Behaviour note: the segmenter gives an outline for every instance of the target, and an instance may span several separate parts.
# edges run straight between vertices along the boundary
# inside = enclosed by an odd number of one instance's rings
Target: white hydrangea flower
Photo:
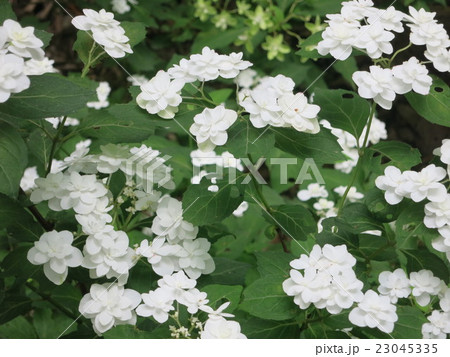
[[[446,288],[442,295],[442,296],[439,303],[441,308],[444,312],[450,312],[450,288]]]
[[[442,282],[439,278],[435,277],[431,271],[427,270],[421,270],[418,272],[412,272],[410,275],[410,283],[412,287],[412,294],[416,299],[417,303],[421,306],[427,306],[430,302],[432,296],[438,295],[442,288]]]
[[[113,11],[118,13],[119,14],[124,14],[130,11],[131,9],[130,5],[128,4],[132,4],[134,5],[138,4],[138,1],[136,0],[111,0],[112,9]]]
[[[157,322],[162,323],[166,322],[168,319],[170,311],[174,310],[173,304],[174,300],[173,295],[168,289],[163,288],[159,288],[153,291],[150,291],[141,295],[142,297],[143,304],[139,305],[136,310],[137,315],[141,316],[146,317],[152,316]]]
[[[183,271],[179,271],[179,272],[168,275],[163,276],[162,279],[158,280],[158,287],[165,289],[169,292],[168,293],[172,295],[174,300],[176,300],[181,303],[183,303],[183,297],[186,290],[192,289],[196,286],[196,281],[192,279],[189,279]]]
[[[3,103],[7,101],[12,93],[18,93],[30,87],[30,80],[24,73],[24,59],[14,54],[6,54],[0,53],[0,103]]]
[[[139,190],[135,190],[134,194],[136,198],[136,201],[134,206],[137,211],[144,211],[148,215],[153,215],[157,208],[159,199],[161,198],[161,192],[157,191],[147,193]]]
[[[186,290],[182,297],[183,305],[184,305],[188,308],[187,309],[190,314],[194,314],[198,312],[200,308],[201,309],[204,308],[209,301],[207,298],[207,293],[199,291],[198,289],[194,288],[192,289]]]
[[[98,199],[106,195],[108,191],[102,182],[97,180],[96,175],[81,175],[76,172],[71,172],[64,187],[67,192],[68,193],[61,198],[60,206],[65,210],[73,208],[76,213],[83,214],[88,214],[94,210]]]
[[[432,78],[428,74],[428,70],[425,65],[420,64],[419,59],[412,57],[406,62],[401,65],[395,66],[392,69],[393,76],[397,80],[398,85],[395,91],[399,94],[404,94],[413,90],[417,93],[424,95],[429,94],[432,82]]]
[[[241,331],[240,324],[234,321],[229,321],[221,317],[212,317],[214,318],[209,318],[206,322],[202,332],[200,334],[200,339],[246,339],[246,336],[239,331]]]
[[[196,167],[201,167],[207,165],[213,165],[217,163],[217,161],[218,155],[214,152],[216,151],[203,151],[198,149],[197,150],[193,150],[190,154],[192,165]]]
[[[445,200],[441,202],[430,202],[425,205],[425,212],[424,223],[426,227],[431,228],[440,228],[446,225],[450,225],[450,193],[444,196]]]
[[[243,54],[242,52],[238,53],[233,52],[228,55],[220,55],[219,70],[219,76],[223,78],[234,78],[238,76],[240,72],[248,69],[252,64],[251,62],[242,60]]]
[[[385,170],[383,176],[377,177],[375,181],[375,185],[381,190],[385,191],[385,198],[388,203],[392,205],[397,204],[402,201],[403,197],[407,196],[407,193],[402,190],[403,185],[405,181],[405,178],[403,174],[399,169],[394,166],[388,166]]]
[[[342,7],[341,12],[344,17],[348,18],[352,18],[356,20],[360,20],[365,17],[369,17],[374,14],[376,10],[373,6],[374,4],[372,0],[354,0],[350,1],[342,2]]]
[[[398,298],[407,298],[411,293],[411,289],[409,280],[405,273],[403,269],[399,268],[394,271],[395,272],[384,271],[379,275],[378,279],[380,283],[378,290],[380,294],[388,296],[393,304],[397,303]]]
[[[100,82],[96,90],[98,101],[86,102],[87,107],[96,109],[97,110],[108,107],[109,105],[108,97],[111,91],[111,88],[108,82]]]
[[[125,164],[126,160],[130,158],[130,151],[129,147],[125,145],[113,144],[109,144],[105,145],[100,145],[101,153],[97,158],[97,170],[102,173],[111,174],[115,172]]]
[[[253,126],[257,128],[261,128],[266,126],[269,124],[273,126],[283,126],[283,122],[280,117],[280,108],[277,102],[277,96],[269,90],[257,87],[248,94],[250,95],[239,101],[239,103],[250,115],[250,120]]]
[[[141,296],[137,291],[130,289],[126,289],[122,286],[116,284],[106,283],[104,284],[93,284],[90,289],[90,293],[84,295],[80,302],[79,310],[82,315],[92,321],[94,331],[100,335],[113,327],[119,325],[128,324],[135,325],[136,321],[136,315],[134,311],[141,301]]]
[[[446,339],[449,332],[450,334],[450,313],[438,311],[434,310],[431,315],[427,317],[429,322],[422,325],[422,335],[424,339]]]
[[[182,240],[191,240],[196,238],[198,231],[198,227],[194,227],[191,223],[183,220],[182,215],[183,214],[182,203],[175,199],[169,196],[164,196],[161,200],[156,211],[156,216],[153,221],[151,229],[156,235],[165,237],[170,244],[176,243]]]
[[[284,121],[298,131],[315,134],[319,132],[320,128],[317,117],[320,110],[319,105],[309,104],[306,96],[302,93],[293,94],[289,93],[290,94],[285,94],[278,99],[278,103],[282,112],[281,116]]]
[[[151,114],[156,114],[165,119],[172,119],[178,111],[178,107],[182,101],[180,93],[185,83],[182,79],[174,79],[172,80],[167,72],[160,70],[151,80],[140,86],[142,92],[137,96],[136,101],[139,106]]]
[[[372,290],[368,290],[364,295],[362,301],[358,303],[358,306],[351,311],[349,315],[349,319],[351,323],[357,326],[362,327],[368,326],[370,328],[377,328],[386,333],[391,333],[394,328],[394,324],[398,319],[396,312],[396,306],[391,303],[388,296],[379,295]]]
[[[72,246],[73,236],[71,232],[67,231],[58,232],[54,230],[53,231],[44,233],[40,238],[28,252],[27,258],[33,265],[44,265],[44,273],[46,277],[56,285],[61,285],[66,279],[68,272],[68,267],[76,267],[81,265],[83,257],[80,250]]]
[[[114,19],[114,14],[103,9],[98,12],[94,10],[90,9],[83,9],[84,15],[74,17],[72,20],[72,23],[77,29],[87,31],[93,30],[95,28],[101,30],[105,30],[121,25],[118,21]]]
[[[194,82],[198,79],[197,78],[194,74],[190,73],[191,63],[191,61],[187,59],[184,58],[180,60],[179,64],[175,64],[170,68],[167,71],[171,79],[176,79],[181,80],[186,83],[190,83]]]
[[[89,174],[93,174],[97,173],[97,156],[92,155],[88,155],[90,149],[87,147],[80,146],[67,157],[66,157],[61,165],[62,169],[67,169],[67,173],[75,172],[80,173],[80,172]]]
[[[30,195],[30,200],[34,203],[39,203],[43,201],[48,201],[48,205],[51,210],[58,211],[62,211],[61,202],[61,198],[66,195],[67,191],[65,187],[66,187],[68,180],[68,176],[63,174],[62,172],[52,173],[48,174],[46,178],[38,178],[34,181],[37,187]]]
[[[141,242],[139,247],[136,250],[136,254],[146,257],[156,274],[161,276],[170,275],[175,271],[179,271],[181,269],[178,263],[178,252],[183,248],[176,244],[167,244],[164,238],[156,236],[150,244],[146,239]]]
[[[426,58],[432,62],[435,69],[441,72],[449,72],[450,70],[450,49],[446,48],[439,48],[435,50],[430,48],[429,50],[425,51],[424,55],[425,55]]]
[[[335,205],[334,201],[331,201],[324,198],[320,198],[317,202],[313,204],[313,208],[320,214],[322,215],[326,212],[333,209]]]
[[[404,19],[414,24],[419,25],[429,23],[433,23],[437,21],[434,18],[436,14],[435,12],[428,12],[424,9],[422,8],[418,10],[411,6],[408,7],[410,15],[405,15]]]
[[[201,52],[201,54],[197,54],[191,55],[189,60],[188,71],[190,75],[194,76],[197,80],[202,81],[208,81],[213,80],[218,78],[219,74],[220,66],[222,62],[222,58],[217,52],[212,49],[208,47],[204,47]]]
[[[50,117],[44,119],[51,124],[52,124],[53,128],[57,129],[60,124],[62,121],[63,117]],[[63,126],[76,126],[80,124],[79,120],[75,118],[68,117],[67,116]],[[76,150],[80,149],[77,146]]]
[[[127,81],[132,85],[130,86],[140,86],[149,81],[149,80],[145,75],[135,74],[134,74],[127,77]]]
[[[94,235],[99,233],[110,234],[114,229],[113,225],[106,224],[112,222],[112,217],[108,215],[110,219],[106,217],[98,217],[94,215],[88,214],[90,215],[84,215],[76,214],[75,217],[78,223],[81,225],[83,233],[90,235]]]
[[[248,210],[249,206],[248,202],[247,201],[243,201],[233,212],[232,214],[236,217],[242,217],[247,210]]]
[[[35,183],[35,180],[40,177],[39,176],[37,172],[37,168],[38,167],[34,166],[33,167],[29,167],[25,169],[22,177],[20,183],[20,188],[25,192],[29,192],[37,187]]]
[[[235,315],[223,311],[225,310],[230,306],[231,302],[226,302],[221,305],[215,310],[211,307],[207,305],[202,305],[199,309],[207,313],[209,318],[218,317],[227,318],[231,318],[235,316]]]
[[[424,168],[420,172],[406,171],[402,174],[405,180],[402,184],[401,189],[406,192],[411,199],[416,202],[420,202],[426,198],[432,202],[441,202],[445,200],[447,190],[445,186],[439,182],[447,176],[446,170],[440,167],[436,167],[433,163]]]
[[[378,22],[374,22],[373,24],[367,25],[362,26],[356,35],[356,37],[354,45],[359,48],[366,50],[368,55],[373,59],[380,58],[383,53],[388,54],[393,54],[393,45],[389,42],[394,39],[395,35],[390,32],[385,30],[383,24]]]
[[[450,165],[450,139],[444,139],[442,142],[442,143],[441,147],[437,148],[433,151],[433,154],[440,157],[441,162],[446,163],[444,164]]]
[[[404,32],[404,28],[402,22],[405,15],[403,12],[397,10],[392,6],[388,7],[390,8],[384,9],[373,9],[374,11],[369,17],[368,15],[367,21],[370,25],[378,22],[382,25],[384,29],[388,31],[392,31],[400,33]]]
[[[18,22],[11,19],[8,19],[3,22],[3,26],[0,27],[0,31],[6,38],[6,47],[8,51],[22,58],[32,58],[38,60],[42,60],[45,55],[43,49],[44,43],[34,35],[34,27],[31,26],[23,28]],[[2,37],[1,33],[0,37]]]
[[[300,190],[297,194],[298,199],[302,201],[307,201],[312,198],[320,198],[320,197],[324,198],[328,197],[328,193],[325,187],[317,183],[312,183],[308,185],[306,189],[302,190]]]
[[[360,200],[364,198],[364,195],[361,193],[357,191],[356,187],[352,186],[349,190],[347,194],[347,198],[350,202],[354,202]],[[336,192],[341,198],[343,196],[347,188],[346,186],[338,186],[332,191]]]
[[[249,88],[253,86],[256,83],[257,73],[256,71],[250,68],[249,68],[240,72],[234,81],[239,87],[244,88]]]
[[[24,73],[24,74],[28,76],[31,75],[41,75],[47,73],[54,73],[59,72],[53,67],[54,61],[49,59],[50,58],[44,57],[44,59],[40,60],[35,59],[31,59],[25,62]]]
[[[322,34],[323,40],[318,43],[317,49],[320,55],[324,55],[331,54],[335,59],[343,61],[347,59],[352,54],[352,46],[359,31],[360,25],[358,21],[348,21],[340,15],[335,15],[330,22],[329,20],[329,25]],[[330,19],[330,14],[326,16]]]
[[[407,25],[411,28],[410,40],[412,44],[419,45],[426,45],[428,51],[434,52],[440,48],[447,48],[450,44],[449,37],[445,29],[443,24],[438,24],[434,22],[430,22],[418,25],[412,24]]]
[[[203,274],[211,274],[215,269],[215,265],[213,259],[208,252],[212,244],[206,238],[198,238],[194,240],[185,240],[181,243],[183,248],[177,254],[179,257],[179,265],[181,269],[183,269],[188,276],[193,279],[198,279]]]
[[[360,71],[354,72],[352,76],[353,80],[358,86],[358,92],[361,97],[368,99],[372,99],[383,108],[389,110],[392,108],[392,103],[396,96],[393,77],[392,70],[388,68],[383,68],[374,65],[369,68],[370,72]]]
[[[206,107],[201,113],[194,116],[194,122],[189,130],[196,138],[200,150],[207,151],[211,151],[217,146],[225,145],[228,139],[227,131],[237,119],[237,113],[233,110],[226,109],[222,104],[212,109]]]

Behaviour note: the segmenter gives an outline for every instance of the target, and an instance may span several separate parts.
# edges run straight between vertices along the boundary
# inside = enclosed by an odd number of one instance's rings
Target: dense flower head
[[[437,295],[441,292],[442,288],[442,282],[439,278],[435,277],[431,271],[427,270],[422,270],[418,272],[412,272],[410,275],[410,283],[412,287],[412,294],[416,299],[417,303],[422,306],[427,306],[430,302],[431,296]]]
[[[27,258],[33,265],[44,265],[44,273],[46,277],[56,285],[61,285],[66,279],[68,272],[68,267],[76,267],[81,265],[83,257],[80,250],[72,246],[73,236],[71,232],[67,231],[58,232],[54,230],[53,231],[44,233],[40,238],[28,252]]]
[[[113,327],[118,325],[129,324],[134,325],[136,322],[136,314],[134,311],[141,301],[141,296],[137,291],[130,289],[126,289],[122,286],[116,284],[106,283],[101,285],[96,283],[92,285],[88,294],[84,295],[79,304],[79,311],[85,317],[91,319],[93,326],[95,332],[100,335]]]
[[[443,201],[439,202],[430,202],[425,205],[425,211],[424,224],[429,228],[441,228],[447,225],[450,225],[450,194],[446,194]]]
[[[13,54],[4,54],[0,53],[0,103],[3,103],[7,101],[12,93],[18,93],[26,89],[30,86],[30,81],[28,77],[24,74],[24,62],[23,58]]]
[[[448,334],[450,333],[450,313],[446,312],[438,311],[434,310],[430,316],[427,317],[429,322],[422,325],[422,332],[423,338],[428,339],[446,339]]]
[[[407,93],[413,90],[417,93],[424,95],[426,95],[429,93],[432,82],[432,78],[428,74],[428,70],[425,65],[421,64],[417,58],[411,57],[409,60],[400,65],[392,67],[392,73],[396,82],[396,93],[401,94]]]
[[[398,300],[398,298],[406,298],[410,295],[411,291],[409,279],[408,279],[404,270],[399,268],[394,271],[395,272],[384,271],[380,274],[378,278],[380,283],[378,290],[381,295],[385,295],[390,298],[391,302],[395,304]]]
[[[174,300],[172,294],[169,289],[159,288],[153,291],[150,291],[141,295],[142,297],[143,304],[139,305],[136,310],[137,315],[141,316],[146,317],[152,316],[157,322],[162,323],[166,322],[169,317],[169,312],[175,309],[173,305]]]
[[[44,45],[42,41],[35,36],[33,27],[29,26],[24,28],[16,21],[7,18],[0,27],[0,48],[4,46],[6,47],[7,51],[23,58],[32,58],[38,60],[44,59],[44,52],[42,48]]]
[[[352,310],[349,315],[349,319],[351,323],[357,326],[362,327],[368,326],[370,328],[377,328],[386,333],[392,332],[394,328],[394,324],[398,319],[396,312],[396,306],[391,303],[388,296],[379,295],[372,290],[368,290],[364,295],[363,299],[359,302],[357,307]]]
[[[200,335],[200,339],[246,339],[246,336],[241,333],[241,329],[239,323],[234,321],[229,321],[221,317],[214,317],[208,319],[205,324],[204,328]]]

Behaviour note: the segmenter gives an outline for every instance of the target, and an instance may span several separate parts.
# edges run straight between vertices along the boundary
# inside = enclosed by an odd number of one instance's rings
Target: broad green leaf
[[[81,109],[85,108],[87,101],[96,100],[95,82],[75,80],[64,77],[58,74],[45,74],[40,76],[31,76],[31,87],[21,93],[13,94],[7,102],[0,105],[0,117],[5,117],[8,119],[15,119],[19,120],[30,119],[40,119],[50,117],[58,117],[72,114]]]
[[[0,339],[33,339],[38,337],[34,328],[32,324],[23,316],[18,316],[12,320],[0,326]],[[48,320],[47,324],[51,325]]]
[[[298,314],[298,307],[293,303],[293,298],[289,296],[283,291],[282,284],[285,279],[283,276],[277,275],[268,275],[259,279],[254,282],[244,290],[244,299],[240,307],[243,310],[254,316],[264,319],[281,321],[293,318]]]
[[[246,174],[238,173],[236,180],[232,179],[227,176],[223,179],[217,180],[218,192],[210,192],[207,188],[213,184],[204,177],[199,184],[190,185],[183,196],[183,218],[195,225],[199,225],[208,224],[220,221],[231,215],[234,210],[242,203],[244,197],[245,185],[242,181]]]
[[[301,47],[295,54],[303,58],[319,58],[323,57],[318,52],[316,48],[318,43],[322,40],[322,32],[318,32],[310,36],[301,42],[300,47]]]
[[[245,322],[241,323],[242,332],[246,335],[247,338],[258,339],[278,339],[299,338],[300,331],[297,322],[280,322],[260,319],[255,317],[251,317],[250,319],[246,319]]]
[[[422,311],[420,311],[417,307],[405,306],[397,306],[397,310],[398,320],[394,326],[394,331],[390,334],[396,339],[421,339],[422,335],[421,328],[424,323],[428,322]]]
[[[410,104],[417,113],[430,122],[436,124],[448,127],[450,127],[450,118],[448,114],[450,111],[450,88],[444,81],[436,77],[433,77],[433,83],[429,94],[425,96],[412,92],[405,95]]]
[[[382,155],[390,160],[389,165],[393,165],[397,167],[402,170],[406,170],[412,167],[421,163],[421,155],[418,149],[413,148],[409,145],[405,143],[396,141],[384,141],[376,144],[370,147],[369,150],[371,150]]]
[[[355,89],[356,86],[352,78],[353,73],[359,70],[356,60],[354,56],[350,56],[350,57],[343,61],[339,60],[334,63],[333,66],[334,69],[341,74],[344,79]]]
[[[13,10],[12,9],[11,4],[7,1],[2,0],[1,2],[0,0],[0,26],[3,24],[4,20],[9,19],[16,20],[16,16]]]
[[[447,285],[449,282],[449,266],[441,259],[436,255],[432,253],[425,249],[419,250],[401,250],[405,255],[407,259],[407,269],[408,273],[417,272],[423,269],[432,271],[435,276],[441,278]]]
[[[283,205],[274,207],[272,211],[270,212],[272,217],[269,217],[274,223],[282,229],[284,235],[288,236],[288,239],[299,240],[306,240],[309,234],[317,233],[317,225],[311,213],[305,207],[298,205]]]
[[[28,147],[29,154],[33,156],[41,166],[41,168],[47,168],[51,149],[53,141],[44,133],[42,129],[35,129],[29,136],[26,142]],[[54,130],[50,124],[46,122],[42,122],[41,125],[44,125],[47,131],[53,134]]]
[[[373,217],[371,213],[364,204],[355,202],[348,204],[343,208],[341,217],[342,216],[349,225],[351,225],[354,230],[359,233],[369,230],[383,230],[383,226]]]
[[[361,135],[370,115],[370,107],[367,100],[363,99],[353,92],[345,90],[328,90],[319,88],[315,90],[314,103],[320,106],[321,110],[319,114],[320,117],[329,121],[332,127],[338,128],[348,132],[358,139]]]
[[[225,102],[231,95],[234,92],[233,89],[229,88],[222,88],[224,89],[219,89],[208,93],[208,94],[214,102],[215,103],[218,105]]]
[[[343,244],[347,245],[348,249],[358,250],[358,237],[355,230],[347,223],[341,218],[336,217],[332,217],[326,219],[322,221],[323,231],[316,235],[316,239],[317,243],[322,246],[326,244],[330,244],[335,246]]]
[[[129,43],[132,48],[133,47],[141,42],[145,39],[146,35],[146,25],[141,22],[135,22],[123,21],[122,20],[121,25],[125,31],[126,36],[130,39]]]
[[[27,148],[22,138],[16,130],[8,124],[0,121],[0,192],[13,197],[17,197],[19,191],[20,183],[24,171],[27,166]]]
[[[77,32],[77,38],[73,46],[73,50],[77,52],[78,56],[85,66],[89,63],[89,54],[92,50],[91,57],[91,67],[94,67],[99,61],[92,62],[92,59],[98,56],[102,50],[100,47],[98,47],[92,51],[93,45],[94,45],[94,41],[92,37],[88,32],[81,30]]]
[[[235,310],[239,304],[243,287],[239,285],[227,285],[211,284],[213,285],[208,285],[201,288],[201,291],[207,293],[209,302],[208,305],[215,309],[225,302],[229,302],[231,303],[225,312],[231,312]]]
[[[275,134],[275,146],[280,149],[297,157],[302,158],[313,158],[313,159],[317,165],[329,163],[333,163],[346,160],[345,156],[343,155],[341,146],[338,144],[337,139],[328,129],[322,128],[318,134],[310,134],[299,132],[291,128],[270,128]]]
[[[250,269],[251,265],[247,263],[243,262],[220,257],[214,258],[216,269],[211,274],[202,276],[201,283],[205,285],[211,284],[232,285],[243,285],[245,281],[245,277],[248,270]]]
[[[34,310],[33,315],[33,324],[39,338],[42,339],[54,339],[59,338],[62,333],[67,334],[76,331],[77,324],[73,324],[73,320],[67,316],[55,311],[53,311],[49,308],[46,309],[40,308]]]
[[[396,205],[389,205],[386,201],[384,197],[384,192],[377,188],[373,188],[365,193],[364,202],[368,209],[374,217],[380,222],[393,222],[403,210],[406,201],[400,204]]]
[[[3,260],[0,265],[2,272],[0,273],[0,277],[14,277],[18,278],[22,281],[34,276],[35,272],[43,268],[38,266],[33,265],[28,261],[27,256],[28,252],[32,246],[30,245],[25,246],[20,246],[15,249],[8,254]]]
[[[265,252],[259,252],[255,253],[257,260],[257,267],[258,271],[262,277],[269,275],[279,275],[285,279],[289,277],[290,266],[289,263],[295,258],[292,254],[279,251],[269,251]]]
[[[247,154],[251,154],[253,159],[256,160],[267,156],[274,144],[274,134],[268,130],[258,129],[253,127],[248,119],[239,121],[228,130],[227,150],[237,158],[247,158]]]
[[[30,213],[27,212],[24,207],[20,205],[17,201],[0,193],[0,229],[6,229],[12,238],[19,242],[30,242],[38,240],[43,231],[39,224],[34,220]]]
[[[20,315],[28,313],[31,309],[31,299],[25,296],[21,295],[7,295],[0,305],[0,325],[1,325],[11,320]]]

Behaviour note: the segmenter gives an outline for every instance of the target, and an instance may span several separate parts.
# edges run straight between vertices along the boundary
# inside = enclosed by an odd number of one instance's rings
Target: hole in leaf
[[[295,182],[295,179],[294,178],[290,178],[289,177],[288,182],[293,183]]]
[[[445,90],[441,87],[436,87],[434,88],[436,92],[440,93],[444,91]]]
[[[354,95],[350,93],[346,93],[341,96],[346,99],[350,99],[354,98]]]

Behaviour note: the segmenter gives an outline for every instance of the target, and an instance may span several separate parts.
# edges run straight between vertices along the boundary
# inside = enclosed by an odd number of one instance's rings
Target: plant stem
[[[412,46],[412,45],[411,41],[408,45],[403,48],[400,49],[394,53],[394,54],[388,62],[388,67],[391,67],[391,65],[393,61],[396,57],[399,54],[404,51],[408,49]]]
[[[36,205],[32,205],[27,207],[27,208],[30,212],[35,218],[38,222],[46,231],[50,231],[54,229],[54,225],[45,219],[35,206]],[[20,194],[26,197],[26,193],[21,189],[20,190]]]
[[[48,164],[45,177],[46,176],[51,172],[52,164],[53,159],[56,152],[56,148],[59,142],[59,138],[63,130],[67,117],[68,116],[64,116],[62,121],[59,123],[58,127],[57,132],[54,137],[50,152]]]
[[[372,104],[365,135],[362,146],[358,152],[359,154],[358,160],[352,176],[351,180],[344,193],[339,204],[338,209],[338,217],[341,212],[349,192],[351,188],[354,184],[358,175],[362,161],[363,156],[364,156],[368,141],[369,135],[375,112],[376,104],[374,101]]]

